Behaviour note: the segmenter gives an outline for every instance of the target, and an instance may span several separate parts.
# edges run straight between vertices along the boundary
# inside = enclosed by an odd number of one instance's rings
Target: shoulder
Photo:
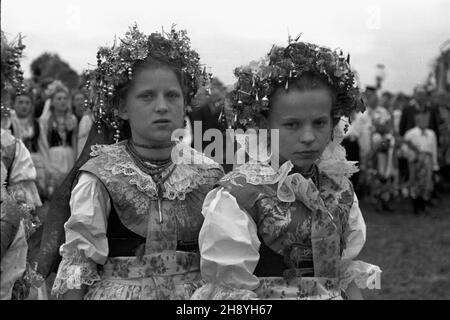
[[[1,131],[1,145],[4,147],[15,144],[17,141],[17,139],[8,131],[2,128]]]
[[[417,127],[414,127],[406,131],[404,136],[406,137],[404,138],[408,137],[413,136],[417,133],[418,129]]]
[[[118,143],[110,145],[100,144],[91,146],[91,151],[90,155],[91,157],[79,170],[101,166],[108,162],[112,159],[117,162],[126,158],[127,158],[127,154],[125,150],[125,146],[123,142]]]
[[[173,148],[171,156],[174,163],[181,167],[184,167],[188,166],[200,170],[219,170],[223,171],[221,165],[216,162],[202,153],[198,151],[191,147],[181,143],[179,143]]]
[[[252,207],[259,198],[264,197],[276,196],[276,189],[272,188],[284,175],[285,170],[290,171],[291,168],[287,165],[276,170],[268,164],[257,162],[249,162],[251,163],[246,163],[230,172],[221,179],[218,184],[233,195],[241,206],[246,207]]]
[[[213,160],[189,146],[179,143],[173,148],[171,157],[173,162],[177,165],[177,171],[186,173],[183,175],[190,175],[193,180],[197,177],[201,180],[205,180],[205,183],[214,185],[223,177],[224,173],[222,166]]]

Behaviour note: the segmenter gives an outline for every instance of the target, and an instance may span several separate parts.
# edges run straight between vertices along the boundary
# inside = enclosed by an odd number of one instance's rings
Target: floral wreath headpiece
[[[133,76],[133,67],[140,61],[151,59],[162,60],[170,65],[180,69],[183,75],[185,94],[185,101],[188,105],[197,92],[198,87],[202,85],[207,87],[212,78],[212,74],[206,71],[206,67],[200,64],[199,54],[191,48],[189,38],[185,30],[176,31],[174,24],[169,32],[153,33],[148,36],[140,32],[136,24],[129,29],[118,45],[115,40],[113,47],[100,47],[97,53],[97,67],[93,70],[85,72],[85,90],[86,95],[85,106],[93,111],[96,121],[97,130],[101,133],[102,122],[116,130],[114,137],[116,142],[120,139],[119,110],[117,95],[118,89],[131,80]]]
[[[257,128],[264,112],[270,110],[270,103],[269,98],[278,88],[283,87],[288,90],[290,81],[294,81],[306,73],[316,75],[328,83],[335,94],[336,100],[332,110],[332,117],[338,119],[342,116],[348,116],[354,111],[364,111],[365,107],[355,80],[355,75],[350,66],[350,55],[345,56],[341,50],[333,50],[313,44],[298,41],[300,36],[295,39],[289,38],[289,43],[287,47],[278,47],[274,45],[266,57],[250,65],[236,68],[234,73],[238,80],[232,93],[233,106],[235,117],[235,128],[239,124],[245,128]]]
[[[50,98],[56,93],[60,91],[65,91],[63,92],[69,93],[69,90],[66,85],[64,85],[62,81],[58,80],[54,80],[53,82],[49,84],[45,90],[45,93],[46,97]]]
[[[18,39],[8,43],[5,35],[3,31],[1,31],[1,85],[2,97],[3,97],[4,90],[14,91],[18,97],[26,90],[24,82],[24,74],[21,68],[20,60],[23,56],[23,51],[25,47],[22,42],[22,38],[21,34],[18,35]],[[1,108],[1,117],[8,117],[10,114],[10,108],[4,105],[2,98]]]

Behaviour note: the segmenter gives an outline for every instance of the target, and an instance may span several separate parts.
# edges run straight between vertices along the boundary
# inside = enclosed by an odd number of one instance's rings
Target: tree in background
[[[34,82],[42,87],[45,87],[45,85],[54,80],[60,80],[72,90],[77,88],[79,84],[79,75],[71,68],[69,64],[61,59],[58,54],[46,53],[42,54],[31,62],[31,68],[32,78]]]

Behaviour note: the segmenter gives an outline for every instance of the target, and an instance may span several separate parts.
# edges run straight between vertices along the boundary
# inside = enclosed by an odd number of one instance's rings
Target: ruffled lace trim
[[[348,261],[343,261],[340,267],[340,279],[339,284],[342,289],[346,290],[349,284],[354,281],[358,288],[363,289],[380,289],[381,281],[381,270],[378,266],[367,263],[360,261],[354,261],[346,260]]]
[[[83,253],[78,251],[69,255],[64,254],[62,261],[59,266],[57,274],[52,289],[52,295],[60,295],[65,293],[69,290],[76,289],[81,289],[82,284],[90,286],[95,282],[101,280],[101,279],[97,271],[97,264],[91,260],[85,257]]]
[[[251,290],[231,288],[211,283],[207,283],[195,291],[190,300],[257,300],[257,294]]]
[[[28,263],[27,264],[26,280],[35,288],[40,288],[44,283],[45,282],[45,278],[38,272],[37,271],[37,263],[32,264]]]
[[[220,165],[190,147],[180,143],[175,146],[172,155],[173,161],[177,166],[171,175],[164,184],[165,190],[163,196],[170,200],[178,199],[184,200],[186,194],[196,189],[202,185],[214,185],[223,175],[223,170]],[[139,190],[152,196],[157,196],[157,188],[155,183],[151,177],[140,170],[134,163],[125,149],[125,142],[112,145],[96,145],[92,146],[91,156],[104,156],[106,160],[106,164],[104,168],[115,175],[121,174],[131,178],[129,183],[136,186]]]

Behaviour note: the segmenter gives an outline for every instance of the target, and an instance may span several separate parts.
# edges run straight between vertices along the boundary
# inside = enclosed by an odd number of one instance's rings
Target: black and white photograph
[[[2,0],[1,5],[1,300],[179,300],[164,311],[173,316],[249,316],[261,318],[281,313],[283,308],[273,300],[450,300],[450,0],[341,0],[266,0],[118,1],[96,0]]]

